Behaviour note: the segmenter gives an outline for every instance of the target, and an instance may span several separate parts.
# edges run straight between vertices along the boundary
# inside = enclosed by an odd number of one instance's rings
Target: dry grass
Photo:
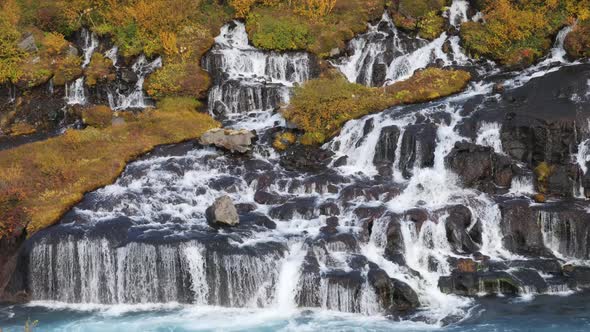
[[[158,145],[175,143],[196,138],[209,129],[220,125],[208,115],[184,107],[173,111],[150,110],[138,115],[127,115],[125,124],[99,129],[90,127],[84,130],[69,130],[64,135],[43,141],[24,145],[10,150],[0,151],[0,202],[4,199],[10,202],[13,209],[26,212],[27,216],[22,218],[21,223],[26,224],[27,230],[30,234],[54,224],[65,212],[82,199],[84,194],[113,182],[123,170],[126,164]],[[15,216],[9,211],[4,211],[1,215]]]

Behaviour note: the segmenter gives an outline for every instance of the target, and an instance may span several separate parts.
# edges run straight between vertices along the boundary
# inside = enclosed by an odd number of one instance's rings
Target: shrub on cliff
[[[481,3],[484,16],[484,22],[465,22],[461,28],[461,34],[465,47],[472,55],[488,57],[507,67],[523,67],[531,64],[545,54],[550,48],[552,44],[552,38],[563,25],[568,23],[574,18],[583,17],[590,7],[590,1],[586,0],[545,1],[541,2],[530,0],[521,1],[499,0],[497,1],[486,1]]]
[[[590,57],[590,19],[578,23],[573,29],[566,37],[565,41],[564,46],[568,54],[572,57],[577,58],[586,57]]]
[[[86,81],[85,79],[85,84],[89,86],[93,86],[100,82],[107,82],[112,81],[116,79],[116,77],[112,61],[104,56],[100,53],[97,52],[92,55],[91,60],[88,66],[85,71]]]
[[[157,99],[163,98],[167,96],[177,96],[201,98],[205,97],[210,84],[210,79],[208,75],[197,63],[191,62],[173,62],[164,65],[149,76],[146,82],[145,88],[149,95]]]
[[[448,1],[445,0],[395,0],[389,10],[393,20],[396,26],[404,30],[417,32],[420,37],[431,40],[437,38],[444,30],[445,21],[442,15],[443,10]]]
[[[353,38],[355,34],[365,31],[367,22],[379,18],[384,11],[384,2],[377,0],[341,0],[334,2],[327,1],[304,0],[289,2],[274,1],[260,1],[251,6],[246,22],[246,27],[255,46],[270,50],[307,50],[321,57],[328,57],[334,48],[345,48],[345,42]],[[318,11],[309,8],[322,8]]]
[[[446,70],[435,68],[429,68],[414,74],[410,79],[382,88],[372,88],[349,82],[342,76],[335,74],[330,76],[309,81],[301,87],[296,88],[290,105],[284,113],[285,118],[306,132],[302,138],[302,144],[319,144],[336,134],[347,121],[358,118],[371,113],[381,111],[395,105],[424,102],[454,94],[464,89],[470,79],[470,74],[464,71],[456,70]]]
[[[0,8],[0,84],[9,81],[15,82],[20,77],[21,73],[19,64],[23,55],[17,44],[20,37],[20,33],[16,28],[16,23],[18,23],[18,12],[15,13],[16,10],[10,6],[15,4],[13,0],[4,3]]]
[[[262,12],[258,11],[249,15],[248,22],[251,31],[253,26],[255,28],[252,37],[252,41],[255,46],[263,49],[280,51],[299,50],[305,49],[313,43],[314,39],[311,32],[306,24],[301,23],[298,19],[293,16],[286,16],[278,18],[270,12]]]

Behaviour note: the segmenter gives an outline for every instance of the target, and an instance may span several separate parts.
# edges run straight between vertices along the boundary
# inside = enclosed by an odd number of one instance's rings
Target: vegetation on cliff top
[[[569,55],[575,58],[590,57],[590,17],[584,21],[578,22],[571,32],[567,35],[565,41],[564,46],[566,50]]]
[[[344,48],[346,41],[352,39],[355,34],[365,31],[367,22],[377,19],[382,15],[384,8],[384,2],[377,0],[304,0],[287,1],[273,0],[235,0],[230,3],[236,10],[238,16],[246,18],[246,26],[254,46],[264,49],[285,51],[286,50],[307,50],[321,57],[330,56],[331,51],[336,48]],[[239,7],[244,2],[249,2],[249,6]]]
[[[440,35],[444,30],[445,22],[441,14],[445,8],[452,1],[442,0],[397,0],[392,2],[389,11],[396,26],[404,30],[412,32],[417,32],[420,37],[427,39],[434,39]]]
[[[424,102],[447,96],[458,92],[464,89],[471,78],[469,73],[461,70],[449,70],[434,68],[429,68],[414,74],[410,79],[382,88],[372,88],[349,82],[341,75],[335,74],[309,81],[302,86],[296,89],[290,105],[284,113],[284,117],[306,132],[300,141],[304,144],[320,144],[336,134],[347,121],[400,104],[404,104]]]
[[[64,135],[39,142],[23,145],[13,149],[0,151],[0,216],[0,237],[9,234],[17,227],[26,225],[29,235],[56,222],[69,208],[82,199],[83,194],[113,182],[129,161],[150,150],[157,145],[175,143],[198,137],[207,130],[220,125],[208,115],[195,111],[195,102],[176,103],[174,108],[164,106],[160,109],[146,111],[136,115],[129,113],[121,113],[125,120],[111,126],[110,121],[101,110],[90,110],[87,118],[89,123],[98,127],[88,127],[83,130],[68,130]]]
[[[484,15],[484,22],[465,22],[461,28],[461,36],[468,51],[473,55],[485,56],[495,60],[508,67],[521,67],[528,66],[545,54],[551,47],[553,38],[560,28],[576,19],[584,20],[590,17],[590,0],[565,0],[561,1],[553,0],[544,1],[528,0],[518,1],[502,0],[494,1],[487,0],[479,2]]]

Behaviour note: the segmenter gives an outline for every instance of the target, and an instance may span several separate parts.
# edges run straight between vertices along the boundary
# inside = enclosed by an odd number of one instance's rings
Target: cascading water
[[[69,105],[83,105],[87,102],[85,93],[84,84],[84,77],[81,77],[70,83],[66,83],[65,95],[66,103]]]
[[[312,74],[311,59],[308,54],[300,52],[281,54],[261,51],[249,45],[244,23],[235,21],[222,27],[221,34],[215,39],[216,44],[208,54],[203,58],[202,65],[214,78],[214,83],[209,93],[208,100],[209,112],[214,115],[231,121],[228,125],[239,122],[241,127],[252,129],[264,128],[273,125],[273,121],[281,121],[281,117],[273,116],[273,112],[280,106],[288,103],[290,94],[290,87],[302,83],[310,78]]]
[[[143,90],[143,85],[147,76],[162,66],[162,59],[159,57],[150,62],[146,59],[145,55],[141,55],[132,66],[132,70],[137,77],[135,85],[130,92],[120,89],[118,86],[115,91],[108,91],[108,100],[110,108],[114,110],[121,110],[137,108],[145,108],[149,106],[148,98]],[[113,65],[116,65],[116,49],[111,49],[108,55],[113,61]]]
[[[33,300],[91,304],[140,304],[177,302],[207,308],[213,306],[281,311],[281,315],[301,312],[301,308],[408,319],[440,325],[469,316],[473,300],[463,295],[555,293],[569,290],[571,285],[562,278],[559,258],[587,259],[576,236],[582,232],[560,221],[568,218],[543,211],[530,212],[539,237],[531,239],[517,232],[513,246],[507,227],[520,227],[527,215],[516,214],[517,223],[511,223],[507,204],[535,192],[533,174],[515,174],[507,185],[482,188],[465,184],[461,175],[452,168],[447,157],[467,143],[482,148],[484,157],[507,158],[512,147],[503,145],[504,113],[491,121],[477,118],[502,100],[492,95],[492,81],[477,82],[460,95],[424,105],[398,107],[348,122],[338,135],[322,148],[334,154],[328,167],[313,173],[283,168],[277,154],[236,157],[188,143],[174,147],[164,147],[129,166],[116,183],[86,195],[85,199],[64,217],[60,224],[32,237],[19,265]],[[313,60],[305,53],[276,54],[263,52],[250,46],[242,22],[225,25],[212,50],[203,58],[203,65],[212,75],[214,84],[209,96],[210,112],[231,126],[257,129],[263,138],[264,130],[282,117],[273,111],[288,100],[290,88],[313,76]],[[432,42],[405,40],[386,14],[381,22],[350,43],[355,52],[338,65],[348,79],[368,85],[385,85],[431,63],[432,54],[446,62],[451,59],[441,51],[443,42],[450,41],[455,61],[459,61],[458,40],[444,35]],[[222,194],[232,198],[240,215],[240,225],[228,229],[208,225],[205,210]],[[113,109],[145,105],[140,82],[136,85],[136,97],[111,95]],[[516,254],[517,244],[531,240],[544,249],[542,260]],[[132,68],[142,78],[161,64],[158,59],[150,63],[142,56]],[[455,1],[448,18],[457,24],[467,19],[465,1]],[[398,55],[388,60],[380,53],[393,45]],[[586,158],[581,146],[577,161],[585,174]],[[106,53],[116,66],[118,52],[114,48]],[[465,273],[474,278],[469,288],[461,283]],[[526,208],[533,209],[525,197]]]
[[[459,38],[455,36],[450,37],[444,32],[437,38],[429,42],[425,40],[412,38],[397,29],[389,15],[385,12],[381,21],[374,25],[369,25],[368,32],[353,39],[349,44],[350,56],[338,60],[334,63],[350,81],[370,86],[377,86],[388,85],[411,77],[415,71],[422,69],[432,64],[445,66],[452,65],[467,65],[472,62],[463,52],[459,44]],[[449,12],[449,22],[458,29],[461,23],[467,21],[468,2],[463,0],[454,0]],[[447,41],[451,47],[446,53],[443,46]]]

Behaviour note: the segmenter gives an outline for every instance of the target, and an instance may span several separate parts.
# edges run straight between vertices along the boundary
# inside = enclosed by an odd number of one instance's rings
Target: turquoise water
[[[39,321],[38,326],[34,331],[230,331],[253,331],[257,332],[276,331],[437,331],[468,332],[534,331],[549,332],[590,331],[590,293],[581,293],[565,297],[561,296],[539,296],[530,300],[501,298],[480,299],[462,320],[444,327],[418,322],[396,322],[380,317],[366,317],[355,315],[321,311],[280,312],[272,309],[256,310],[185,306],[176,304],[127,306],[127,305],[106,306],[98,305],[68,305],[53,303],[41,303],[25,306],[0,306],[0,326],[6,331],[22,331],[22,327],[27,319]]]

